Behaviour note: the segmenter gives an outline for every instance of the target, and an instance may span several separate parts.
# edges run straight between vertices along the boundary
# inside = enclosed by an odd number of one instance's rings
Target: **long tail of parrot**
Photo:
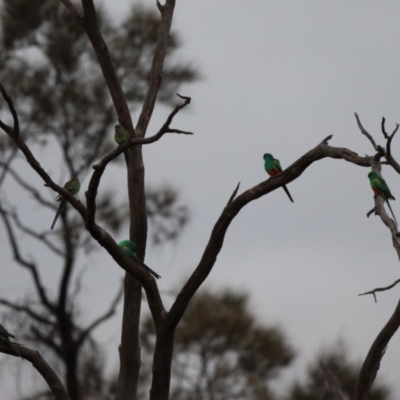
[[[53,230],[55,224],[59,216],[64,209],[66,205],[66,200],[62,198],[60,200],[60,204],[57,210],[55,217],[51,226],[51,230]]]
[[[161,278],[161,276],[159,275],[145,264],[142,262],[136,259],[134,260],[139,264],[155,277],[157,279]]]
[[[387,203],[391,213],[396,224],[398,227],[398,223],[393,212],[389,201],[387,199],[386,203]]]
[[[286,193],[289,198],[291,202],[294,202],[291,196],[291,195],[288,190],[286,186],[287,185],[283,185],[282,187]]]

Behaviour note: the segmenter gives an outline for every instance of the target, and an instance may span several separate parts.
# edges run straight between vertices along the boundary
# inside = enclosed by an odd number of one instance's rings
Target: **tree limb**
[[[34,367],[44,379],[48,385],[54,396],[54,400],[71,400],[62,382],[58,376],[55,372],[47,363],[42,357],[39,352],[20,346],[18,346],[18,350],[23,358],[31,362]],[[16,356],[11,348],[4,342],[0,342],[0,352],[11,355]]]
[[[98,27],[95,8],[92,0],[82,0],[82,4],[84,12],[83,22],[79,21],[86,31],[90,41],[96,54],[101,68],[118,117],[119,123],[127,129],[131,133],[135,133],[128,105],[121,85],[114,68],[107,45],[104,40]]]
[[[357,124],[362,134],[363,134],[368,138],[372,145],[374,149],[378,152],[379,152],[378,146],[377,145],[373,138],[363,126],[357,114],[358,113],[355,113],[356,121],[357,119]]]
[[[375,379],[383,356],[390,340],[399,327],[400,325],[400,300],[393,314],[387,323],[378,335],[373,343],[363,364],[359,375],[354,398],[356,400],[368,400],[372,385]]]
[[[371,291],[359,294],[358,296],[361,296],[371,294],[373,295],[375,302],[376,303],[377,303],[376,292],[380,292],[384,291],[389,290],[395,286],[400,282],[400,278],[390,285],[386,287],[378,288],[371,290]]]
[[[9,107],[11,113],[13,117],[14,124],[13,129],[14,135],[19,136],[20,135],[19,124],[18,116],[11,98],[8,94],[0,82],[0,91],[4,99],[7,103]]]
[[[161,15],[161,24],[150,73],[149,83],[143,104],[142,110],[136,127],[138,137],[144,137],[153,112],[156,99],[162,80],[162,74],[165,56],[168,44],[172,21],[175,4],[175,0],[166,0],[165,5],[161,5],[157,0],[157,7],[159,8]]]

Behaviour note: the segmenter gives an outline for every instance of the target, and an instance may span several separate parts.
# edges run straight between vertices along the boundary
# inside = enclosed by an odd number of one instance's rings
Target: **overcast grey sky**
[[[279,158],[284,169],[330,134],[332,145],[351,149],[361,155],[373,153],[371,145],[357,128],[354,112],[358,113],[364,125],[381,145],[385,143],[380,132],[380,120],[385,115],[389,131],[400,121],[400,58],[398,54],[400,33],[400,3],[396,1],[377,2],[370,0],[303,1],[177,0],[173,29],[178,31],[183,41],[182,60],[192,60],[204,77],[199,83],[182,88],[181,94],[192,97],[192,104],[175,118],[173,127],[195,132],[193,137],[174,135],[167,136],[144,150],[147,182],[153,184],[167,181],[179,188],[193,212],[193,219],[176,247],[160,250],[148,249],[146,263],[161,274],[160,287],[167,290],[178,287],[198,262],[215,222],[236,185],[241,181],[241,192],[266,179],[262,156],[267,151]],[[373,197],[367,177],[369,170],[338,160],[322,160],[312,165],[289,188],[295,202],[291,203],[281,189],[248,205],[236,218],[229,229],[223,249],[205,287],[215,288],[232,287],[249,292],[256,315],[265,323],[282,325],[299,354],[292,371],[282,382],[304,376],[306,364],[319,349],[340,337],[349,343],[352,356],[362,360],[371,344],[394,310],[398,300],[399,288],[379,295],[377,304],[369,297],[357,297],[358,293],[389,284],[399,278],[399,261],[392,246],[389,232],[377,217],[366,218],[366,214],[373,206]],[[83,300],[87,317],[97,315],[113,296],[122,273],[102,250],[85,262],[89,269]],[[400,340],[397,334],[390,343],[377,377],[396,389],[396,397],[400,397],[399,368]],[[117,368],[117,348],[121,319],[120,314],[96,334],[100,339],[110,344],[110,370]],[[0,283],[3,292],[20,297],[28,281],[26,274],[10,267],[6,279]],[[124,189],[126,176],[116,166],[107,171],[103,184]],[[114,18],[122,18],[127,9],[136,1],[108,0],[106,4]],[[382,172],[395,197],[400,195],[399,177],[385,166]],[[148,134],[154,133],[170,112],[165,108],[157,108]],[[393,154],[400,159],[399,137],[393,141]],[[43,224],[43,220],[31,213],[31,222]],[[393,210],[400,218],[400,207],[394,202]],[[7,246],[1,244],[1,249],[11,258]],[[154,7],[156,2],[145,0],[143,4]],[[0,231],[2,244],[6,238]],[[53,278],[50,269],[46,278]]]

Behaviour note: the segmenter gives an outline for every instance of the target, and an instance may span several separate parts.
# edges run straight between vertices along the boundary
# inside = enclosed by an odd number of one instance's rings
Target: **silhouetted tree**
[[[64,180],[73,173],[83,178],[87,175],[93,163],[116,146],[113,139],[113,127],[117,117],[93,49],[84,30],[62,4],[55,1],[4,0],[1,11],[0,66],[0,82],[4,83],[14,98],[24,139],[32,148],[44,155],[60,155],[51,159],[53,172]],[[103,367],[101,346],[95,342],[92,333],[99,325],[113,316],[122,296],[122,288],[110,300],[110,307],[89,324],[80,317],[82,307],[79,296],[82,285],[82,249],[86,255],[96,248],[79,217],[63,213],[54,234],[48,230],[52,216],[47,218],[44,227],[30,224],[27,218],[33,207],[42,206],[54,212],[58,205],[36,178],[22,172],[20,157],[14,144],[1,135],[0,152],[0,184],[4,190],[17,186],[23,192],[23,199],[31,199],[29,209],[25,201],[8,202],[4,191],[0,198],[0,211],[16,263],[30,271],[35,291],[17,300],[0,297],[0,304],[9,309],[7,320],[16,326],[19,338],[38,347],[54,360],[65,376],[68,391],[72,399],[88,398],[103,391]],[[158,13],[134,6],[131,11],[119,25],[113,25],[100,8],[97,13],[98,22],[110,47],[116,72],[124,87],[130,110],[134,111],[144,99],[160,23]],[[158,244],[176,239],[188,220],[188,207],[181,204],[177,190],[167,185],[150,189],[147,193],[147,207],[153,243]],[[179,86],[196,78],[196,71],[186,63],[173,63],[174,53],[180,46],[177,34],[171,33],[159,100],[170,105]],[[116,235],[129,220],[129,204],[111,191],[104,191],[99,196],[97,204],[98,218]],[[42,246],[62,266],[57,291],[45,285],[40,276],[46,272],[40,260]],[[29,259],[25,247],[35,254],[35,260]],[[120,164],[122,172],[126,170],[125,164]],[[39,247],[38,253],[31,250]]]

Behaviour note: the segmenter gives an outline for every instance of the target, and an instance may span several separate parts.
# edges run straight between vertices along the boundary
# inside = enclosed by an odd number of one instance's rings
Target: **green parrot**
[[[380,195],[386,202],[389,208],[394,220],[396,223],[396,225],[398,225],[397,221],[393,212],[391,206],[388,199],[395,200],[395,198],[391,193],[389,188],[385,180],[379,175],[375,172],[370,172],[368,175],[369,181],[370,179],[370,184],[372,189],[376,195]]]
[[[128,132],[120,125],[119,124],[115,125],[115,130],[114,139],[117,144],[120,145],[129,140],[129,136]],[[129,166],[129,149],[128,149],[124,151],[124,155],[127,167]]]
[[[22,360],[24,360],[19,352],[12,342],[10,341],[10,337],[13,338],[15,338],[15,336],[9,333],[4,326],[0,324],[0,340],[7,343],[14,351],[18,357],[19,356]]]
[[[76,175],[72,175],[70,181],[66,182],[63,188],[73,195],[75,195],[79,192],[80,188],[80,182],[77,176]],[[67,204],[67,202],[60,194],[56,199],[56,200],[61,202],[57,210],[55,217],[51,226],[51,230],[53,229],[56,222],[58,218],[61,213],[65,208]]]
[[[270,176],[274,176],[277,175],[282,172],[282,168],[280,164],[279,160],[275,159],[271,154],[267,153],[263,155],[264,162],[264,166],[265,170]],[[284,184],[282,187],[286,193],[289,198],[291,202],[294,202],[286,186]]]
[[[137,258],[136,252],[137,246],[135,242],[128,240],[124,240],[117,244],[123,251],[126,255],[135,261],[143,267],[149,272],[156,278],[161,278],[161,276],[159,275],[142,262]]]

